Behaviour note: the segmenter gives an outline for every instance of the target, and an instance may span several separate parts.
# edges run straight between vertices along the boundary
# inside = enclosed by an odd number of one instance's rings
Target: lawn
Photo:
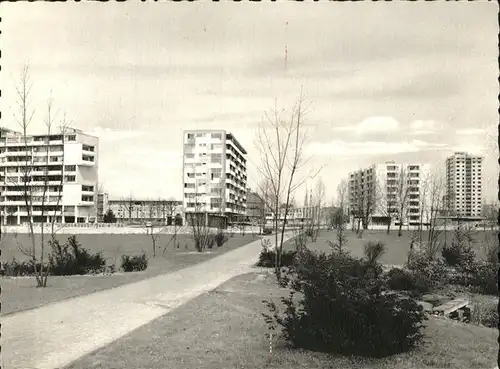
[[[310,368],[389,369],[454,368],[458,369],[481,368],[493,368],[497,356],[496,330],[434,318],[429,320],[425,329],[426,340],[423,346],[411,352],[380,360],[335,357],[320,353],[286,349],[282,343],[275,345],[271,361],[268,354],[269,341],[266,337],[268,331],[261,315],[265,310],[261,300],[272,296],[275,301],[284,293],[277,288],[273,277],[268,273],[253,273],[234,278],[211,292],[203,295],[156,320],[138,329],[109,345],[72,363],[66,369],[84,369],[105,368],[109,369],[162,368],[176,369],[193,368],[217,369],[222,368]]]
[[[357,238],[356,233],[346,229],[347,244],[347,248],[353,256],[359,257],[363,256],[364,245],[369,241],[382,241],[386,246],[386,253],[381,257],[380,262],[387,264],[400,265],[404,264],[407,260],[411,239],[411,232],[404,230],[402,236],[398,238],[397,229],[392,229],[388,235],[385,230],[365,230],[361,239]],[[336,235],[335,231],[321,231],[315,243],[308,239],[307,247],[311,249],[326,252],[330,252],[330,247],[326,240],[336,241]],[[474,238],[473,247],[476,251],[476,255],[481,258],[485,255],[482,244],[487,236],[490,240],[493,236],[493,231],[476,231],[473,236]],[[284,249],[295,249],[295,244],[292,238],[284,244]],[[448,245],[452,237],[452,232],[448,230],[447,239]],[[441,235],[440,241],[444,241],[444,231]],[[426,231],[422,237],[427,237]]]
[[[2,314],[7,314],[40,306],[45,304],[111,288],[174,271],[204,261],[258,239],[250,235],[234,235],[222,247],[201,253],[195,251],[193,240],[187,235],[178,235],[179,248],[173,246],[171,241],[165,253],[157,252],[156,259],[152,257],[151,239],[144,235],[103,235],[87,234],[76,236],[83,247],[95,252],[102,252],[105,258],[111,263],[115,263],[118,271],[121,253],[132,255],[146,252],[149,258],[149,265],[145,271],[139,272],[124,273],[119,271],[112,276],[79,276],[49,277],[47,288],[35,288],[35,282],[34,277],[2,278]],[[20,260],[27,259],[18,249],[12,238],[7,238],[2,247],[2,260],[11,260],[14,256]],[[171,235],[161,235],[157,243],[162,249],[170,240]],[[28,242],[28,235],[18,235],[22,242]],[[58,235],[59,239],[63,241],[70,235]]]

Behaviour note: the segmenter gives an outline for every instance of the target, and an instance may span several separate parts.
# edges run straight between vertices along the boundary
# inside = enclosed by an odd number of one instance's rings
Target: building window
[[[82,160],[86,161],[90,161],[92,162],[94,161],[94,157],[92,156],[86,155],[82,155]]]
[[[82,185],[82,191],[92,192],[94,191],[94,187],[92,186],[86,185]]]
[[[66,165],[65,167],[65,171],[72,172],[76,171],[76,165]]]
[[[82,145],[82,149],[86,151],[94,152],[95,149],[94,146],[84,145]]]
[[[220,168],[213,168],[211,173],[211,177],[212,181],[214,179],[221,178],[222,173],[222,169]]]
[[[92,202],[94,201],[93,196],[86,195],[82,195],[81,200],[87,202]]]
[[[68,135],[67,137],[66,135],[66,140],[69,141],[76,141],[76,135]]]
[[[76,182],[76,176],[72,175],[69,175],[65,176],[65,182]]]

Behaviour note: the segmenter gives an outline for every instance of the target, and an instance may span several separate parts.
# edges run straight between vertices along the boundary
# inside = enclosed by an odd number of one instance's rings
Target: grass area
[[[402,265],[407,261],[408,254],[411,241],[411,232],[404,230],[402,236],[398,238],[397,229],[392,229],[388,235],[385,230],[365,230],[361,239],[357,238],[356,233],[347,228],[346,232],[347,242],[347,248],[353,256],[359,257],[363,256],[364,245],[369,241],[381,241],[385,243],[386,247],[386,253],[381,257],[380,261],[385,264]],[[313,243],[309,237],[307,247],[311,249],[325,252],[329,252],[330,248],[327,239],[336,242],[336,235],[335,231],[321,231],[316,241]],[[485,254],[482,244],[486,237],[492,239],[493,235],[493,231],[478,231],[473,234],[474,239],[473,246],[478,257],[483,258]],[[295,244],[292,238],[284,244],[284,249],[295,249]],[[448,230],[447,238],[448,244],[452,238],[452,232]],[[443,231],[440,240],[444,242],[445,235]],[[427,236],[426,232],[423,233],[424,240]]]
[[[109,345],[72,363],[66,369],[88,369],[167,368],[171,369],[196,368],[216,369],[223,368],[309,368],[390,369],[452,368],[461,369],[493,367],[497,356],[496,330],[435,318],[429,320],[425,329],[426,340],[423,346],[411,352],[380,360],[337,357],[320,353],[288,349],[278,341],[270,360],[268,353],[269,341],[266,337],[268,331],[261,314],[266,309],[261,301],[271,296],[276,302],[284,292],[278,289],[270,273],[253,273],[234,278],[210,293],[205,294],[164,316],[140,328]]]
[[[95,252],[102,251],[105,258],[111,262],[115,262],[118,270],[121,254],[135,255],[145,251],[149,258],[149,264],[147,269],[141,272],[119,273],[109,276],[73,276],[49,277],[47,288],[35,288],[34,277],[26,277],[14,278],[2,277],[2,315],[41,306],[45,304],[111,288],[141,280],[177,270],[204,261],[258,239],[250,235],[243,236],[237,235],[229,238],[228,242],[218,249],[216,245],[212,250],[201,253],[195,251],[193,240],[187,235],[178,235],[180,249],[174,248],[172,243],[167,247],[167,251],[163,254],[159,251],[156,258],[152,258],[151,240],[145,235],[77,235],[77,237],[82,246]],[[21,260],[26,258],[23,254],[19,256],[16,244],[12,239],[7,239],[2,246],[2,254],[3,260],[10,260],[14,255]],[[170,235],[161,235],[157,245],[166,246],[170,239]],[[63,241],[70,235],[57,235]],[[4,256],[4,250],[10,257]]]

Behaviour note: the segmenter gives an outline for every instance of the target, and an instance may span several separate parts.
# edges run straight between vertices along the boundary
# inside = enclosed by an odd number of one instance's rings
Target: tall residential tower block
[[[186,215],[190,213],[206,214],[208,220],[208,215],[223,217],[229,222],[236,222],[245,215],[247,203],[247,163],[246,158],[247,152],[232,134],[223,130],[193,130],[184,132],[183,143],[183,202]]]

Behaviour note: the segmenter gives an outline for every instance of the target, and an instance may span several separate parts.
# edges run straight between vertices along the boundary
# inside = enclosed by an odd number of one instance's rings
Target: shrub
[[[420,283],[426,286],[430,289],[440,285],[447,281],[448,277],[448,269],[446,264],[441,258],[430,258],[425,251],[417,251],[410,254],[406,267]]]
[[[262,233],[264,235],[271,235],[272,233],[272,229],[270,228],[263,228]]]
[[[414,300],[391,293],[384,288],[384,280],[374,272],[374,264],[367,263],[367,259],[357,259],[342,251],[335,251],[328,255],[303,249],[295,266],[283,273],[283,284],[292,289],[289,297],[281,299],[286,308],[283,316],[280,312],[272,301],[264,301],[272,315],[262,314],[269,325],[276,323],[281,326],[286,340],[295,347],[340,354],[379,357],[387,356],[409,350],[422,341],[423,336],[420,332],[425,315],[422,308]],[[295,297],[296,293],[300,295],[300,300]]]
[[[499,265],[497,260],[495,263],[489,262],[478,264],[475,272],[471,274],[467,284],[471,286],[475,291],[482,294],[493,295],[498,295],[497,277],[498,279],[498,269]]]
[[[386,251],[385,245],[383,242],[379,241],[370,241],[364,245],[364,254],[366,259],[369,264],[375,264]]]
[[[397,291],[408,291],[420,293],[425,293],[429,291],[429,289],[425,282],[425,281],[417,279],[413,274],[403,269],[399,268],[392,268],[387,274],[387,284],[390,289]]]
[[[105,272],[106,262],[101,253],[96,253],[94,254],[83,248],[74,235],[69,237],[63,245],[56,239],[50,240],[49,243],[52,249],[51,253],[49,255],[50,274],[55,275],[81,275],[89,273],[100,273]]]
[[[470,246],[471,238],[470,232],[469,232],[460,226],[454,230],[452,242],[450,246],[446,245],[441,249],[442,257],[449,266],[457,267],[466,272],[470,271],[476,260],[475,250]]]
[[[218,247],[220,247],[224,245],[228,240],[228,238],[226,234],[223,231],[219,230],[215,235],[215,241]]]
[[[206,244],[208,249],[212,249],[214,246],[216,242],[215,234],[211,233],[207,236]]]
[[[471,322],[475,324],[479,324],[491,328],[497,328],[499,316],[498,318],[497,303],[483,304],[479,304],[475,303],[473,308],[471,316]]]
[[[303,248],[305,248],[307,245],[307,235],[302,231],[300,231],[294,238],[294,240],[295,246],[297,250]]]
[[[121,267],[123,270],[125,272],[142,271],[146,269],[148,265],[148,261],[147,257],[145,253],[141,255],[132,256],[126,255],[122,255],[121,258]]]
[[[261,267],[275,267],[276,258],[276,254],[275,250],[270,250],[263,247],[259,255],[259,259],[257,265]],[[293,265],[295,256],[297,251],[289,250],[284,250],[281,252],[280,265],[283,266],[289,266]]]
[[[35,262],[32,260],[17,261],[14,257],[11,262],[1,262],[0,273],[3,276],[15,277],[24,276],[35,276]],[[37,266],[36,270],[39,271],[41,267],[41,263],[37,261],[36,266]],[[49,266],[44,262],[45,266],[44,271]]]

